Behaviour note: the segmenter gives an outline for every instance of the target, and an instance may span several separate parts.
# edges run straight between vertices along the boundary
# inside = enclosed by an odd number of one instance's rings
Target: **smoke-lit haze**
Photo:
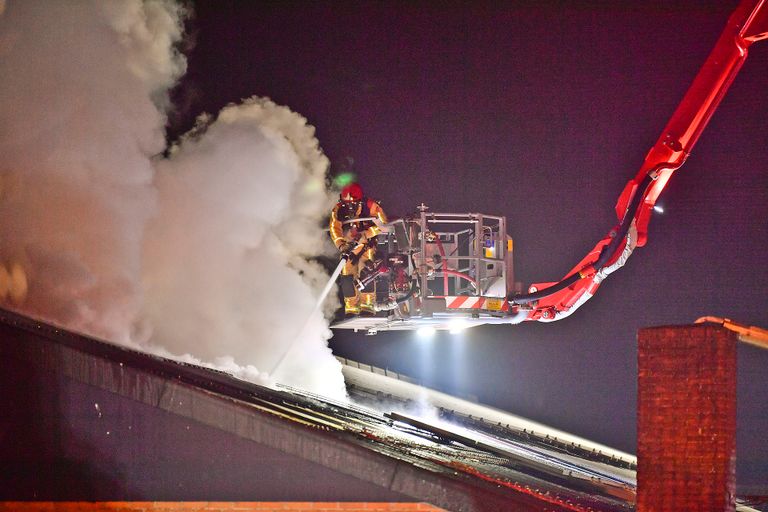
[[[307,257],[323,253],[329,246],[320,222],[332,203],[323,181],[328,164],[306,119],[266,100],[254,99],[224,109],[215,119],[207,118],[163,158],[165,111],[169,108],[167,91],[185,71],[185,58],[173,49],[182,36],[184,11],[168,1],[80,1],[76,2],[18,1],[0,5],[0,291],[6,306],[102,338],[223,367],[251,379],[265,380],[290,346],[292,350],[274,376],[280,382],[334,396],[345,395],[340,367],[327,348],[328,328],[320,313],[311,318],[300,341],[294,344],[327,277],[319,265],[307,262]]]

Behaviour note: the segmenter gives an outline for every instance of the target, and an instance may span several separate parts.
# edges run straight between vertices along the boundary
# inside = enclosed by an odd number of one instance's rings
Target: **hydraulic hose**
[[[650,173],[648,173],[638,187],[627,210],[616,234],[612,240],[602,251],[598,259],[593,265],[596,271],[599,271],[608,261],[616,251],[626,237],[632,223],[636,216],[642,202],[645,197],[648,188],[654,180]]]
[[[525,304],[539,300],[553,294],[571,285],[581,279],[581,277],[578,272],[571,275],[557,283],[546,288],[532,293],[514,296],[509,299],[510,304]]]
[[[477,282],[473,278],[466,274],[452,269],[443,269],[442,271],[446,277],[449,275],[461,278],[469,282],[477,289]]]
[[[597,273],[610,259],[615,253],[619,246],[625,239],[632,223],[635,218],[645,196],[648,188],[653,181],[652,173],[648,173],[638,187],[631,201],[615,235],[609,244],[603,248],[596,262],[592,265]],[[582,275],[577,271],[560,281],[544,289],[532,293],[508,297],[511,304],[524,304],[539,300],[549,296],[562,290],[582,279]]]

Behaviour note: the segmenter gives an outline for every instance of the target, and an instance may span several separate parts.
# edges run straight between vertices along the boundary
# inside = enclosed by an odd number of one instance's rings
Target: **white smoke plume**
[[[24,268],[30,288],[24,306],[26,311],[114,341],[125,342],[140,304],[141,241],[146,220],[154,207],[153,170],[148,157],[163,150],[165,117],[151,98],[161,98],[185,66],[184,59],[174,54],[170,44],[182,36],[178,9],[162,2],[66,2],[20,1],[7,4],[0,20],[0,187],[2,192],[0,204],[0,258],[11,268]]]
[[[167,91],[185,70],[185,59],[173,48],[183,35],[183,10],[169,1],[105,0],[56,2],[31,0],[0,2],[0,296],[3,304],[35,317],[115,342],[146,347],[187,360],[217,365],[252,380],[264,380],[291,345],[324,283],[324,271],[306,259],[329,248],[319,223],[330,204],[323,182],[327,163],[305,119],[263,99],[224,109],[216,121],[183,140],[168,159],[156,156],[165,149],[164,128]],[[315,315],[274,377],[289,385],[338,396],[344,394],[340,368],[327,347],[328,328],[321,315]]]
[[[272,372],[288,349],[292,351],[276,377],[280,382],[305,388],[310,381],[315,392],[337,397],[343,388],[339,365],[324,342],[331,335],[320,312],[310,319],[318,292],[329,278],[320,265],[308,262],[307,257],[323,253],[328,247],[328,236],[319,222],[333,205],[324,185],[328,161],[318,147],[313,128],[302,117],[265,99],[254,98],[222,110],[214,123],[204,117],[196,130],[173,149],[171,158],[158,163],[159,216],[150,224],[145,251],[146,317],[154,327],[153,338],[172,351],[185,351],[190,339],[195,339],[195,356],[211,359],[227,354],[236,362],[253,364],[262,372]],[[339,379],[319,378],[338,373]]]

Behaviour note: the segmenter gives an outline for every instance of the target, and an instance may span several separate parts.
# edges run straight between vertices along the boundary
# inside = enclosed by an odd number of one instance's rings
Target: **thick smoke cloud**
[[[223,110],[215,122],[205,121],[164,158],[167,91],[185,70],[185,58],[173,49],[183,33],[183,10],[171,2],[138,0],[61,2],[27,0],[0,4],[0,292],[4,306],[97,337],[226,368],[246,378],[264,380],[289,347],[294,347],[274,376],[284,383],[338,396],[344,394],[340,368],[327,347],[328,328],[320,314],[310,319],[301,340],[294,343],[326,275],[306,258],[329,248],[319,224],[331,201],[323,185],[327,163],[305,119],[267,101],[255,99]]]
[[[289,348],[293,357],[287,357],[278,377],[281,382],[299,383],[292,375],[303,375],[318,393],[337,395],[344,381],[316,378],[341,371],[324,342],[330,335],[321,313],[311,318],[317,292],[329,278],[321,267],[306,260],[328,248],[327,236],[319,222],[332,206],[324,184],[328,160],[320,151],[312,129],[302,117],[267,100],[254,98],[222,110],[215,122],[203,118],[197,130],[173,149],[171,158],[157,163],[158,216],[150,225],[145,248],[146,317],[155,328],[153,337],[172,351],[184,351],[189,339],[197,339],[195,355],[211,360],[226,353],[238,361],[259,361],[261,371],[271,372]]]
[[[2,200],[0,204],[1,259],[12,268],[23,267],[30,286],[23,310],[95,335],[124,343],[129,339],[131,325],[140,306],[141,241],[145,224],[154,207],[153,171],[149,158],[164,149],[164,114],[151,99],[163,100],[167,89],[184,69],[184,60],[171,52],[171,43],[182,36],[178,9],[158,2],[46,2],[25,1],[9,3],[0,21],[0,139]]]

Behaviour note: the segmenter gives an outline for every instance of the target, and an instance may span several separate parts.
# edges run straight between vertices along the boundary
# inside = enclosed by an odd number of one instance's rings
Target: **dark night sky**
[[[173,119],[172,134],[188,129],[195,115],[253,95],[267,96],[307,117],[337,172],[349,157],[368,194],[379,199],[390,215],[403,216],[423,201],[435,211],[474,212],[506,215],[515,242],[517,279],[525,283],[558,280],[615,224],[614,204],[626,181],[634,174],[714,44],[736,2],[651,3],[642,7],[621,7],[613,2],[559,4],[482,2],[467,7],[457,2],[215,2],[198,2],[189,26],[197,43],[188,52],[190,70],[175,94],[182,109]],[[402,333],[384,333],[372,338],[341,331],[330,340],[333,353],[409,375],[436,389],[476,397],[480,401],[628,451],[635,452],[636,331],[647,326],[690,323],[702,315],[725,316],[743,323],[768,327],[768,228],[768,137],[764,126],[768,111],[768,42],[755,44],[746,63],[685,166],[674,175],[659,202],[667,211],[651,221],[648,246],[638,249],[625,267],[607,279],[596,296],[571,317],[553,324],[483,327],[467,331],[462,338],[439,336],[429,344]],[[739,401],[739,483],[767,480],[768,450],[763,443],[768,416],[768,351],[740,348]]]

